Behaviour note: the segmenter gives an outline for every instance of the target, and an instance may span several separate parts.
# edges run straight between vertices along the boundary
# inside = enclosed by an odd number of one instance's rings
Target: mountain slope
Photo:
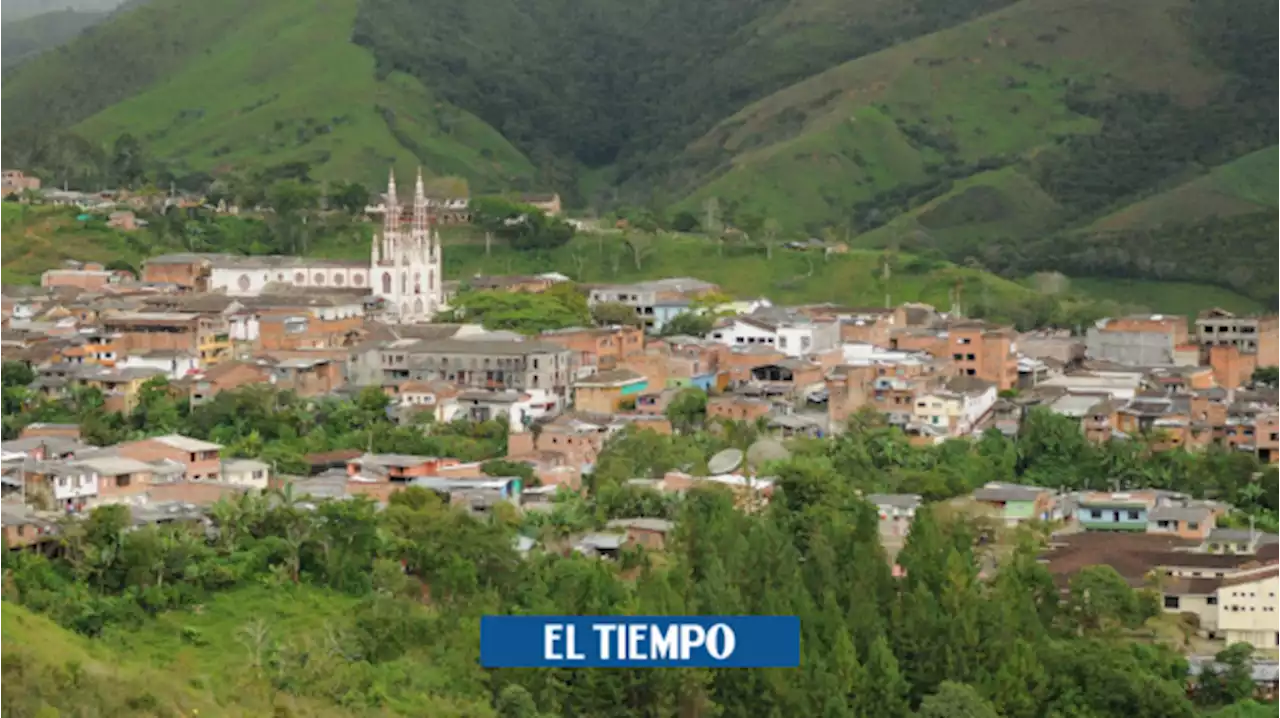
[[[1191,105],[1208,97],[1223,81],[1222,73],[1201,62],[1181,26],[1180,15],[1189,8],[1189,0],[1149,0],[1118,4],[1103,0],[1024,0],[1004,10],[833,68],[746,107],[689,146],[685,156],[684,185],[697,188],[692,200],[715,196],[725,203],[749,205],[790,225],[858,222],[855,206],[875,199],[878,194],[919,181],[917,175],[867,156],[867,150],[880,140],[906,145],[911,156],[896,162],[926,168],[930,178],[972,174],[979,161],[998,166],[1064,135],[1095,132],[1099,122],[1068,107],[1068,92],[1087,86],[1106,93],[1130,91],[1165,92]],[[844,183],[829,183],[830,168],[839,166]],[[879,127],[874,139],[863,130],[868,120]]]
[[[1275,214],[1280,187],[1276,179],[1280,176],[1280,155],[1273,145],[1212,169],[1206,174],[1111,213],[1093,222],[1089,229],[1096,231],[1116,231],[1157,227],[1161,225],[1203,220],[1209,217],[1228,217],[1257,213]]]
[[[264,4],[233,0],[212,7],[183,0],[158,0],[92,30],[64,52],[40,57],[18,74],[17,87],[6,83],[4,94],[26,104],[36,92],[30,85],[75,86],[77,70],[139,35],[158,40],[161,34],[142,27],[161,22],[168,47],[156,52],[167,60],[141,61],[136,81],[118,78],[92,101],[66,108],[51,106],[37,116],[54,115],[73,122],[76,133],[106,143],[127,132],[141,139],[151,155],[169,162],[175,173],[270,167],[299,162],[308,163],[318,179],[357,179],[371,184],[384,182],[389,164],[408,174],[420,163],[434,174],[465,176],[479,186],[501,187],[515,184],[533,171],[526,159],[497,133],[472,116],[438,100],[413,79],[397,73],[375,80],[373,57],[347,40],[356,10],[356,0],[293,0]]]
[[[45,51],[59,46],[71,40],[86,29],[100,22],[107,17],[107,12],[80,11],[64,9],[15,20],[6,17],[0,28],[0,67],[9,68],[22,61],[33,57]]]
[[[122,4],[122,0],[3,0],[0,6],[5,23],[18,21],[44,14],[55,12],[70,11],[92,13],[105,13],[114,9]]]

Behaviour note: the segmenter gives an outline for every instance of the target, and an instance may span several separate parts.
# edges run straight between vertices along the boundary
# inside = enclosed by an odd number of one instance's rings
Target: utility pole
[[[885,308],[888,309],[892,307],[891,302],[891,298],[889,290],[889,283],[891,275],[890,265],[886,257],[883,264],[882,278],[885,289]]]

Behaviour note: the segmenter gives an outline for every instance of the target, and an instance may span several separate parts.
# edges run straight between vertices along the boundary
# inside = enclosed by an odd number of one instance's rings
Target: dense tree
[[[634,307],[618,302],[601,302],[591,307],[591,315],[596,324],[603,326],[642,326],[643,322]]]
[[[700,312],[682,312],[663,324],[661,332],[662,336],[685,336],[704,337],[711,331],[715,321],[714,317],[709,314]]]

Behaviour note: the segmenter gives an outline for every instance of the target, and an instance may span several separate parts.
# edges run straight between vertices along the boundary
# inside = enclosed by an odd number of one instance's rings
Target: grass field
[[[1123,208],[1094,222],[1089,229],[1107,231],[1148,228],[1181,222],[1193,222],[1212,216],[1225,217],[1258,212],[1275,213],[1280,189],[1280,155],[1274,146],[1250,154],[1213,169],[1202,176]]]
[[[1193,317],[1203,310],[1216,307],[1239,313],[1247,313],[1263,311],[1276,312],[1276,307],[1267,308],[1256,300],[1220,287],[1194,283],[1104,278],[1076,278],[1071,278],[1070,286],[1072,290],[1096,299],[1108,299],[1123,303],[1144,307],[1154,312],[1183,315]]]
[[[1071,113],[1064,100],[1069,85],[1091,83],[1103,90],[1142,90],[1166,92],[1189,103],[1205,97],[1222,79],[1199,61],[1177,17],[1190,5],[1184,0],[1155,0],[1120,4],[1094,0],[1024,0],[1005,9],[828,70],[746,107],[689,147],[686,159],[694,166],[712,167],[689,206],[710,195],[728,202],[747,201],[785,224],[840,221],[851,204],[871,198],[888,184],[911,183],[921,167],[938,160],[940,147],[958,162],[1027,154],[1065,134],[1094,132],[1094,121]],[[819,181],[838,169],[843,180],[834,186]]]
[[[81,122],[72,129],[95,141],[109,142],[126,131],[143,139],[150,153],[188,171],[255,168],[299,161],[312,163],[317,179],[359,180],[379,187],[392,164],[407,177],[420,164],[431,174],[468,177],[477,187],[504,187],[533,171],[526,158],[497,132],[473,116],[439,100],[415,80],[399,73],[376,79],[373,55],[349,41],[357,0],[292,0],[265,4],[168,2],[134,11],[129,19],[136,23],[154,15],[174,26],[174,43],[194,42],[203,50],[192,56],[177,56],[169,67],[151,69],[156,80]],[[22,77],[36,77],[55,85],[78,66],[69,61],[62,67],[56,56],[41,58],[41,65]],[[121,32],[114,22],[98,30]],[[193,33],[188,27],[219,28]]]

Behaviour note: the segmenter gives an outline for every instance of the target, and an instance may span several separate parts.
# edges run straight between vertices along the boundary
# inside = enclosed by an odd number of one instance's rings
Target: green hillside
[[[419,164],[434,174],[465,176],[479,186],[504,187],[531,173],[529,162],[497,133],[468,114],[440,101],[413,79],[398,73],[375,79],[373,56],[348,41],[356,9],[356,0],[293,0],[263,4],[232,0],[212,6],[179,0],[158,0],[97,28],[87,40],[74,43],[67,53],[42,56],[4,85],[4,96],[21,104],[32,102],[33,86],[78,88],[80,84],[103,79],[109,86],[91,90],[89,102],[49,101],[36,107],[36,117],[70,120],[76,133],[106,143],[126,132],[141,139],[151,155],[168,162],[175,172],[214,172],[308,162],[315,178],[384,183],[389,164],[408,174]],[[85,65],[106,61],[106,55],[140,35],[167,42],[164,51],[140,58],[136,83],[125,77],[76,77]],[[6,112],[6,133],[12,123],[21,129],[27,120]],[[162,22],[160,33],[143,27]]]
[[[5,716],[99,716],[105,718],[144,716],[260,716],[269,714],[329,718],[354,715],[335,708],[323,707],[294,697],[276,696],[264,685],[243,681],[233,687],[208,685],[203,671],[191,671],[190,660],[179,648],[170,655],[176,662],[160,668],[147,663],[152,656],[123,641],[94,641],[72,633],[48,619],[6,599],[0,614],[3,630],[3,678],[5,690],[0,698]],[[242,663],[240,657],[226,654],[224,660]],[[203,659],[216,658],[211,651],[201,651]],[[141,641],[143,634],[129,633],[132,640]],[[224,635],[233,641],[234,627]]]
[[[1104,92],[1140,91],[1167,92],[1189,103],[1205,97],[1222,81],[1221,73],[1200,63],[1178,20],[1189,4],[1183,0],[1152,0],[1119,4],[1101,1],[1026,0],[966,24],[905,43],[831,69],[744,108],[690,146],[686,158],[692,165],[711,168],[693,198],[712,196],[750,206],[792,224],[854,221],[853,207],[895,187],[919,182],[921,173],[900,170],[930,166],[929,177],[941,178],[945,168],[963,177],[979,162],[1002,164],[1067,134],[1096,132],[1097,121],[1071,110],[1066,97],[1072,88],[1091,85]],[[889,163],[867,151],[882,141],[906,148]],[[842,167],[843,182],[835,188],[807,177],[823,178],[834,167]],[[876,177],[888,173],[888,183]]]
[[[1156,227],[1165,224],[1200,221],[1208,217],[1227,217],[1256,213],[1275,214],[1280,193],[1280,155],[1273,146],[1250,154],[1224,165],[1214,168],[1204,175],[1109,214],[1092,223],[1089,229],[1099,231],[1113,231]]]
[[[7,68],[47,50],[61,45],[71,40],[87,28],[99,23],[108,15],[104,12],[82,11],[63,9],[11,21],[7,16],[0,27],[0,66]]]
[[[4,163],[85,187],[140,181],[120,169],[142,160],[149,181],[198,188],[226,174],[382,183],[388,165],[469,179],[472,191],[559,190],[568,205],[596,214],[640,205],[670,226],[678,213],[738,228],[757,238],[770,226],[786,237],[835,235],[857,246],[929,253],[1012,277],[1058,268],[1071,275],[1210,283],[1267,303],[1276,294],[1274,210],[1275,190],[1277,6],[1265,0],[986,0],[836,3],[832,0],[657,0],[639,4],[610,0],[439,0],[276,0],[271,3],[153,0],[117,13],[56,52],[46,52],[10,72],[4,84]]]

